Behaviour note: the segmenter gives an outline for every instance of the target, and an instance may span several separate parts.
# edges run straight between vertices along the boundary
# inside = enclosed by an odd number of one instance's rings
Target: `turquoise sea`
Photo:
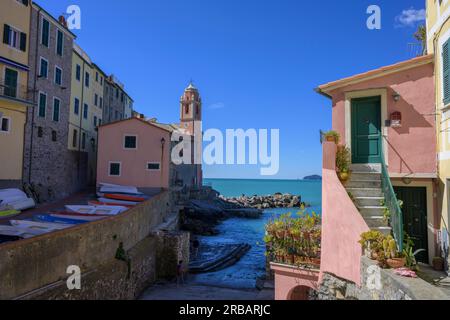
[[[265,275],[265,246],[263,240],[265,232],[265,226],[268,221],[281,214],[289,212],[296,213],[295,209],[272,209],[264,212],[263,216],[259,219],[241,219],[235,218],[227,220],[221,224],[218,228],[220,235],[212,237],[203,237],[200,239],[202,243],[212,244],[217,243],[249,243],[253,248],[235,265],[226,269],[212,273],[196,275],[194,281],[201,284],[235,288],[254,288],[256,283],[257,278]],[[285,193],[289,193],[301,196],[302,200],[311,206],[306,210],[321,213],[321,181],[287,180],[243,180],[221,179],[205,179],[205,185],[211,186],[223,195],[227,197],[237,197],[243,195],[270,195],[278,192]]]

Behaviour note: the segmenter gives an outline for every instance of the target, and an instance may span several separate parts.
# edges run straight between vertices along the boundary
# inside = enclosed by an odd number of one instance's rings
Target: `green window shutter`
[[[45,19],[43,19],[42,28],[42,37],[41,41],[42,45],[46,46],[47,48],[49,45],[49,32],[50,26],[49,21],[48,21]]]
[[[24,33],[20,33],[20,50],[24,52],[26,52],[27,42],[27,35]]]
[[[39,105],[39,117],[43,117],[45,118],[46,113],[46,109],[47,99],[46,95],[42,94],[40,94]]]
[[[9,44],[10,30],[10,26],[6,24],[4,25],[3,42],[5,44]]]
[[[443,68],[443,94],[444,104],[446,104],[450,103],[450,40],[448,40],[443,46],[442,50]]]

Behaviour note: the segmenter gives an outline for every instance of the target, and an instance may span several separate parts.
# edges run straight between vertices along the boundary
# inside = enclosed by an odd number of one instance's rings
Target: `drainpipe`
[[[36,27],[37,33],[35,43],[35,72],[34,76],[33,95],[33,99],[36,104],[37,102],[37,89],[38,69],[39,71],[38,64],[38,51],[39,41],[40,27],[39,29],[40,23],[40,17],[42,9],[40,8],[37,13],[37,18]],[[30,141],[29,167],[28,178],[28,183],[32,184],[31,183],[32,179],[31,180],[32,174],[32,168],[33,140],[34,136],[35,114],[35,105],[33,105],[32,108],[31,132]],[[30,13],[30,21],[32,20],[33,8],[31,4]],[[31,33],[30,36],[31,39]],[[27,114],[28,116],[28,111]]]
[[[85,76],[85,62],[83,59],[82,69],[81,84],[82,88],[81,93],[81,97],[79,111],[80,120],[79,123],[79,127],[78,156],[78,162],[77,167],[78,175],[80,178],[80,172],[81,152],[81,147],[82,127],[82,122],[84,111],[84,96]]]

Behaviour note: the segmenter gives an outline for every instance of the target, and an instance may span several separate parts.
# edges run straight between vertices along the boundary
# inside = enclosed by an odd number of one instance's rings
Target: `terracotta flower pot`
[[[405,267],[406,263],[406,258],[395,258],[393,259],[388,259],[386,262],[389,267],[393,269],[396,269]]]
[[[341,172],[340,174],[339,172],[339,177],[340,181],[344,182],[348,181],[349,177],[349,173],[347,172]]]
[[[335,142],[336,144],[336,137],[332,136],[326,136],[326,141],[329,142]]]
[[[444,271],[444,259],[442,258],[434,258],[433,261],[433,269],[437,271]]]

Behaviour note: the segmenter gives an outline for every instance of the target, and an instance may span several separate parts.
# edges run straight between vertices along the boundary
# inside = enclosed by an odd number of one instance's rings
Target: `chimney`
[[[66,28],[67,28],[67,22],[64,16],[62,15],[60,16],[59,16],[58,20],[60,24]]]

